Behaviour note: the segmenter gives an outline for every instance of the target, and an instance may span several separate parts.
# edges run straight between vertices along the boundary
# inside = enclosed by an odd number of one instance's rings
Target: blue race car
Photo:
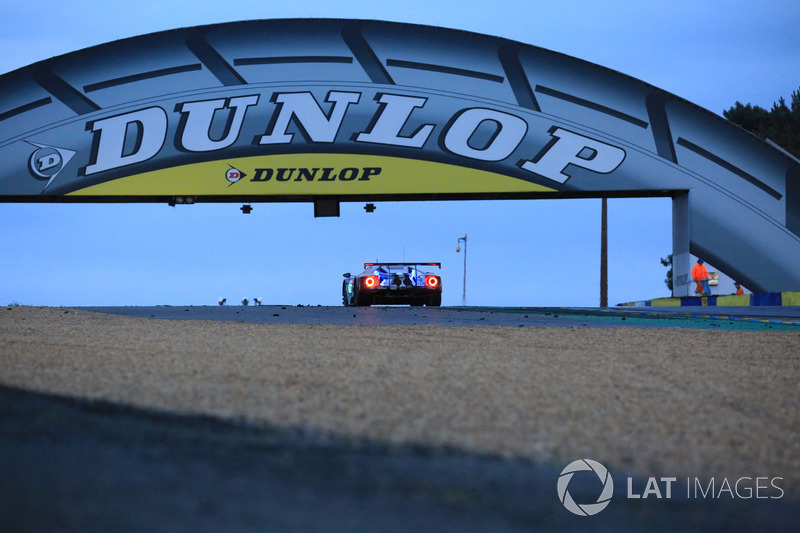
[[[342,290],[342,298],[344,306],[368,306],[376,304],[408,304],[414,306],[441,306],[442,285],[440,276],[419,269],[422,267],[436,266],[441,270],[441,263],[364,263],[364,272],[354,275],[345,272]]]

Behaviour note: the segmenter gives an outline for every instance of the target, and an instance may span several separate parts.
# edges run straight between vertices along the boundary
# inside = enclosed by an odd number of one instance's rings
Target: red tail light
[[[378,276],[367,276],[363,278],[363,284],[365,288],[374,288],[380,285],[380,281]]]
[[[425,286],[429,287],[434,288],[438,287],[440,283],[440,279],[438,276],[428,275],[425,278]]]

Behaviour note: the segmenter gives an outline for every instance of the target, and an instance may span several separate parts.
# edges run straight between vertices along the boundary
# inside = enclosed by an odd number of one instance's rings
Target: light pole
[[[467,236],[466,234],[462,237],[458,237],[456,252],[460,252],[461,248],[459,247],[462,240],[464,244],[464,265],[463,282],[462,301],[462,305],[466,306],[466,272],[467,250]]]

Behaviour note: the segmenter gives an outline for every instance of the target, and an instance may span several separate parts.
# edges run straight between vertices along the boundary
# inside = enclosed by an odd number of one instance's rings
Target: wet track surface
[[[397,325],[425,325],[463,327],[486,326],[519,327],[615,327],[654,328],[665,327],[746,330],[800,330],[800,307],[737,307],[615,308],[477,307],[445,307],[437,308],[400,306],[356,307],[309,306],[297,305],[227,306],[147,306],[125,307],[84,307],[78,309],[136,317],[158,319],[228,321],[271,324],[308,324],[354,326]]]

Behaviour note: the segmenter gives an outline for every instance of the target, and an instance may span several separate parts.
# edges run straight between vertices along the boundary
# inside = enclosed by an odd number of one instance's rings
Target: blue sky
[[[362,204],[342,204],[340,218],[314,219],[312,204],[255,204],[252,214],[242,215],[239,204],[201,204],[171,207],[158,204],[0,204],[0,304],[55,305],[204,305],[226,296],[230,303],[259,296],[268,304],[336,305],[340,303],[341,273],[358,271],[364,260],[442,261],[443,305],[461,304],[463,254],[455,251],[458,236],[468,235],[467,301],[468,305],[597,306],[599,299],[600,200],[378,203],[376,212],[367,215]],[[617,70],[675,94],[719,114],[738,100],[766,107],[800,87],[799,11],[795,1],[772,1],[756,5],[746,1],[674,2],[606,1],[541,2],[496,0],[492,2],[370,1],[336,3],[299,0],[256,3],[233,0],[222,2],[5,1],[0,8],[0,74],[57,55],[110,41],[173,28],[259,18],[313,17],[378,19],[450,27],[513,39],[580,58]],[[668,295],[659,258],[671,253],[671,208],[669,199],[613,199],[609,201],[609,302],[614,303]]]

